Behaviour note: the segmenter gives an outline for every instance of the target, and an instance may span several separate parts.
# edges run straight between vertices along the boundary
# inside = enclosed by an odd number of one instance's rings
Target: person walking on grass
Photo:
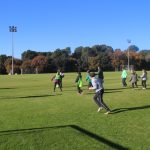
[[[112,113],[111,112],[111,111],[108,106],[104,103],[103,98],[104,90],[103,83],[102,82],[98,82],[100,81],[94,76],[96,75],[94,72],[90,74],[93,87],[88,88],[91,90],[95,90],[96,91],[94,97],[93,98],[95,102],[98,106],[99,107],[97,111],[98,112],[104,108],[106,111],[105,115],[106,114]]]
[[[79,94],[82,94],[83,90],[81,89],[83,84],[82,79],[82,77],[81,72],[78,72],[78,75],[75,81],[77,84],[77,90]]]
[[[132,88],[137,87],[139,86],[137,86],[138,76],[134,70],[131,71],[131,76],[129,82],[131,82],[132,86]]]
[[[145,89],[146,89],[147,85],[146,83],[147,79],[148,79],[146,70],[144,68],[142,71],[142,75],[140,76],[142,81],[142,88]]]
[[[53,76],[51,80],[54,81],[54,93],[57,85],[60,89],[61,92],[62,90],[61,83],[61,79],[60,70],[58,70],[55,76]]]
[[[122,86],[125,87],[127,86],[126,80],[127,76],[127,70],[126,72],[125,67],[123,67],[122,70],[121,79],[122,77]]]

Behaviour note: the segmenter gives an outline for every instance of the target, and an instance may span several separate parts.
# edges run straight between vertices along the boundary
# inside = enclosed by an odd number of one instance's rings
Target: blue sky
[[[124,50],[128,47],[127,38],[131,39],[133,44],[138,46],[140,50],[145,49],[150,49],[150,8],[150,0],[1,0],[0,9],[0,55],[2,54],[11,55],[12,47],[11,43],[12,39],[11,33],[9,31],[8,26],[14,25],[18,27],[18,32],[14,34],[14,48],[15,52],[14,54],[16,58],[21,58],[21,53],[28,49],[36,51],[53,51],[58,48],[62,48],[71,47],[72,52],[77,46],[92,46],[98,44],[105,44],[113,47],[114,49],[119,48]]]

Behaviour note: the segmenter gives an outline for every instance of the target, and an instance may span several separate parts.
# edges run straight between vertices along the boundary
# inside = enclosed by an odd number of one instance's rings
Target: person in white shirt
[[[64,78],[64,74],[61,70],[60,73],[60,85],[62,89],[62,79]]]
[[[104,110],[105,108],[107,112],[104,114],[109,114],[111,111],[108,106],[104,103],[103,98],[104,90],[103,83],[98,81],[98,79],[94,76],[96,75],[94,72],[90,74],[93,87],[90,87],[89,90],[95,90],[96,92],[93,98],[97,105],[99,106],[98,111],[98,112],[102,109],[104,108]]]
[[[142,75],[140,76],[142,80],[142,85],[143,89],[146,89],[147,85],[146,86],[146,82],[148,78],[147,73],[145,69],[142,70]]]

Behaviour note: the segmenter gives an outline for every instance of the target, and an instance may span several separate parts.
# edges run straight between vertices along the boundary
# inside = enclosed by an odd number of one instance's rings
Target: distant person
[[[64,78],[64,74],[61,70],[60,73],[60,85],[62,89],[62,79]]]
[[[127,72],[125,68],[123,66],[122,71],[121,77],[122,79],[122,86],[125,87],[127,86],[126,80],[127,76]]]
[[[131,71],[131,76],[129,82],[131,82],[132,86],[132,88],[137,87],[138,76],[134,70]]]
[[[142,75],[140,76],[142,81],[142,88],[145,89],[146,89],[147,85],[146,82],[148,78],[147,73],[145,69],[142,70]]]
[[[82,77],[81,72],[78,72],[78,75],[75,81],[77,84],[77,90],[79,94],[82,94],[83,90],[81,89],[83,84],[82,79]]]
[[[54,93],[57,85],[60,89],[61,92],[62,90],[61,83],[61,79],[60,70],[58,70],[55,76],[53,76],[51,80],[54,82]]]
[[[88,70],[87,72],[86,79],[87,83],[88,81],[88,90],[90,86],[91,88],[92,86],[92,84],[90,74],[90,70]]]
[[[100,64],[98,67],[98,72],[96,73],[98,81],[101,83],[105,82],[104,81],[104,77],[103,70],[102,71]]]
[[[93,87],[88,88],[91,90],[95,90],[96,92],[93,98],[95,102],[98,106],[99,107],[97,111],[98,112],[102,109],[104,108],[107,112],[104,114],[109,114],[111,111],[108,106],[104,103],[103,98],[104,90],[103,83],[102,82],[98,82],[100,81],[95,77],[95,73],[91,73],[90,76],[91,74],[91,79]]]

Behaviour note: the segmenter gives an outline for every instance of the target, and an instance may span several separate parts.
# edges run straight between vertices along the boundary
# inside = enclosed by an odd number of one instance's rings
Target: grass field
[[[76,89],[76,85],[74,81],[76,77],[76,73],[71,73],[65,74],[65,77],[63,81],[63,92],[60,92],[57,87],[55,94],[53,91],[53,84],[50,80],[53,74],[29,75],[0,76],[0,150],[109,150],[113,149],[120,150],[126,149],[137,150],[150,150],[150,84],[146,90],[142,90],[140,80],[138,83],[139,87],[136,89],[131,89],[128,82],[128,88],[122,88],[120,76],[121,72],[114,73],[106,72],[104,85],[105,89],[104,100],[113,111],[113,114],[105,115],[105,109],[98,113],[97,112],[98,107],[93,100],[94,91],[88,91],[85,80],[85,73],[83,73],[84,87],[83,86],[84,94],[82,95],[78,95]]]

